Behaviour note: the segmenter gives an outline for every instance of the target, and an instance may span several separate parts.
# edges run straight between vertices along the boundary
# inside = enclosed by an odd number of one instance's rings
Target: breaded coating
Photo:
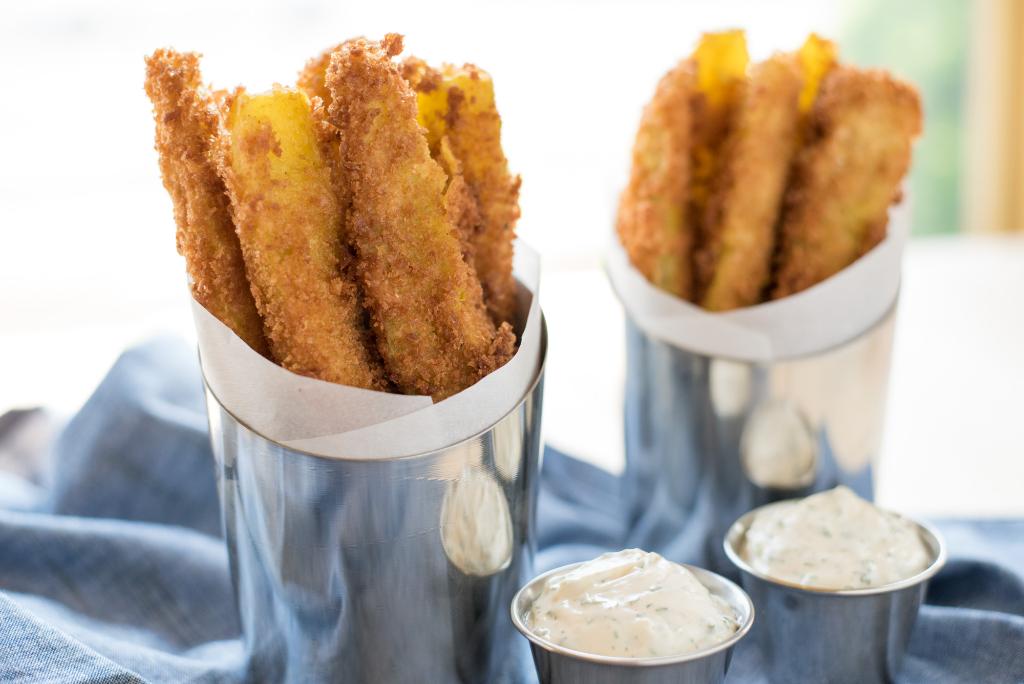
[[[437,401],[460,391],[506,362],[514,352],[515,336],[507,323],[496,329],[484,306],[482,289],[472,267],[463,257],[453,217],[446,212],[445,193],[448,177],[430,154],[429,146],[417,119],[416,95],[391,59],[401,51],[402,37],[391,33],[380,43],[362,40],[351,43],[333,55],[326,80],[333,97],[329,117],[342,130],[352,195],[349,236],[357,254],[357,265],[381,355],[391,379],[401,392],[429,394]]]
[[[510,174],[500,140],[501,120],[495,105],[493,81],[487,73],[471,64],[460,67],[445,65],[439,72],[412,58],[403,67],[403,73],[417,91],[419,121],[427,130],[430,150],[437,159],[442,139],[446,139],[455,157],[459,160],[466,185],[478,204],[480,224],[470,238],[472,262],[483,287],[486,306],[496,323],[514,320],[517,288],[512,271],[515,225],[520,213],[518,201],[520,178]]]
[[[620,200],[616,231],[633,264],[657,287],[684,299],[693,300],[695,291],[694,251],[701,225],[704,221],[711,183],[715,175],[718,155],[727,133],[732,112],[739,97],[748,61],[745,39],[742,30],[703,35],[692,57],[681,62],[660,81],[654,96],[645,109],[634,146],[630,181]]]
[[[340,49],[346,43],[340,43],[323,51],[315,57],[309,60],[298,76],[297,87],[306,94],[311,102],[314,125],[320,145],[322,157],[330,169],[333,186],[343,212],[347,211],[350,199],[340,131],[328,119],[327,110],[331,101],[331,95],[325,80],[331,54]]]
[[[741,95],[749,61],[744,32],[739,29],[717,33],[704,34],[693,54],[697,75],[696,89],[690,101],[692,134],[691,171],[688,199],[688,214],[694,226],[699,226],[705,220],[706,208],[711,192],[711,184],[717,173],[721,148],[726,138],[737,103]]]
[[[425,130],[431,154],[444,170],[449,180],[445,194],[448,213],[452,216],[460,237],[464,257],[476,270],[475,257],[475,237],[482,227],[479,204],[466,183],[462,170],[462,165],[452,148],[450,138],[444,134],[444,123],[435,123],[432,131],[427,119],[436,120],[437,111],[430,110],[430,107],[447,107],[445,91],[441,91],[442,77],[441,71],[430,66],[425,61],[410,55],[401,63],[402,75],[417,93],[418,120]],[[424,92],[436,95],[433,99],[425,99]],[[487,299],[485,291],[485,306]]]
[[[479,233],[482,221],[479,205],[464,178],[461,164],[452,151],[449,140],[446,136],[441,139],[438,151],[435,157],[448,177],[448,183],[444,194],[446,211],[456,228],[464,257],[470,265],[475,263],[475,248],[474,237]]]
[[[697,252],[698,302],[707,310],[722,311],[760,303],[770,280],[772,260],[776,244],[776,230],[791,164],[797,150],[800,115],[798,107],[802,78],[794,57],[790,55],[778,55],[754,66],[736,108],[714,182],[701,232],[702,242]]]
[[[836,66],[826,75],[812,113],[809,140],[798,156],[792,184],[788,192],[781,231],[781,244],[777,277],[772,296],[776,299],[801,291],[833,275],[876,245],[885,236],[889,206],[900,198],[900,185],[909,167],[912,142],[922,129],[922,113],[919,95],[913,87],[895,79],[883,71]]]
[[[340,130],[330,121],[324,101],[318,97],[313,97],[311,101],[311,112],[313,124],[320,150],[320,155],[330,172],[331,181],[342,217],[341,225],[346,227],[347,223],[346,217],[351,199],[347,171],[345,167],[343,142]]]
[[[321,154],[308,99],[302,92],[278,87],[269,93],[251,96],[240,90],[234,95],[224,124],[230,137],[221,148],[221,171],[228,189],[247,270],[275,360],[293,372],[331,382],[369,389],[387,390],[383,368],[375,354],[355,283],[344,276],[350,261],[343,248],[342,209],[332,187],[329,170]]]
[[[331,54],[340,49],[344,43],[340,43],[328,48],[309,60],[299,74],[297,81],[297,87],[304,92],[311,101],[316,97],[320,98],[326,108],[330,103],[330,92],[326,86],[326,72],[330,62]]]
[[[811,121],[814,105],[820,92],[823,79],[838,63],[838,47],[833,42],[811,33],[796,54],[803,78],[803,84],[799,98],[800,120],[798,135],[799,147],[803,147],[811,135]]]
[[[696,66],[692,58],[681,62],[661,79],[653,97],[644,109],[633,149],[630,179],[620,199],[616,227],[621,242],[633,265],[655,286],[684,299],[692,299],[693,279],[691,264],[696,232],[687,211],[691,170],[692,126],[690,103],[696,89]]]
[[[325,81],[331,54],[341,48],[344,43],[340,43],[323,51],[307,62],[297,79],[297,87],[306,94],[311,103],[315,128],[321,148],[321,153],[331,172],[332,183],[343,212],[347,210],[349,199],[348,185],[344,164],[340,131],[328,120],[327,111],[331,101],[331,96]]]
[[[156,145],[164,184],[172,199],[177,230],[177,250],[185,257],[193,297],[213,315],[230,328],[253,349],[264,356],[269,354],[260,319],[246,275],[238,239],[230,213],[227,195],[210,156],[212,142],[217,131],[218,119],[213,99],[202,87],[198,55],[161,49],[146,59],[145,89],[153,104],[156,127]]]
[[[838,62],[838,48],[833,42],[811,33],[799,50],[797,54],[803,77],[803,84],[800,95],[799,107],[802,114],[809,114],[819,93],[822,80],[827,74]]]

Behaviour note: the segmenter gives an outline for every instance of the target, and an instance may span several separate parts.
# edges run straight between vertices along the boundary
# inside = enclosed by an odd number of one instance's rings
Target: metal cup
[[[581,563],[575,563],[552,570],[533,579],[517,593],[511,603],[511,618],[516,628],[529,642],[540,684],[718,684],[724,681],[735,645],[746,635],[754,622],[754,607],[749,597],[736,584],[714,573],[694,566],[683,565],[714,595],[724,600],[736,614],[740,627],[729,639],[708,649],[678,656],[642,658],[617,657],[589,654],[562,647],[534,634],[526,624],[526,617],[534,601],[551,575],[569,571]]]
[[[911,632],[926,591],[928,580],[942,568],[946,559],[945,544],[934,528],[915,522],[921,538],[931,551],[932,561],[928,567],[914,576],[898,582],[871,588],[833,591],[802,587],[770,578],[753,569],[741,556],[742,543],[753,518],[763,507],[744,515],[731,526],[723,544],[725,554],[740,572],[742,584],[757,607],[760,622],[753,633],[769,678],[774,682],[828,682],[832,684],[880,684],[894,681],[907,648]]]
[[[238,420],[207,387],[207,403],[229,561],[249,659],[247,680],[294,682],[490,682],[514,675],[521,659],[504,612],[518,586],[532,574],[535,545],[534,533],[539,472],[543,371],[546,342],[542,341],[540,369],[533,385],[504,418],[479,435],[442,449],[405,458],[328,458],[293,450],[262,436]]]
[[[718,543],[736,517],[758,505],[846,485],[867,499],[872,497],[872,470],[881,441],[896,304],[878,322],[848,342],[813,355],[761,363],[743,362],[686,350],[646,334],[626,314],[627,362],[625,405],[626,462],[624,492],[631,532],[624,545],[656,549],[673,559],[700,563],[720,572],[733,573]]]

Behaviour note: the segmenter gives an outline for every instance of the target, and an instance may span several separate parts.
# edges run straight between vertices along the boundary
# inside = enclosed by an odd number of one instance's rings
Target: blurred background
[[[844,61],[890,69],[920,87],[926,108],[926,132],[917,145],[909,187],[914,206],[913,239],[907,255],[879,491],[881,502],[918,514],[1024,515],[1024,422],[1019,414],[1024,383],[1024,240],[1024,151],[1024,4],[1015,0],[916,0],[618,2],[583,1],[346,3],[309,0],[289,3],[182,1],[156,4],[123,0],[45,1],[0,6],[0,79],[6,89],[0,113],[0,231],[0,411],[42,405],[59,418],[75,411],[124,347],[156,333],[193,336],[182,260],[175,252],[171,205],[158,177],[150,106],[142,89],[143,56],[161,45],[203,52],[205,78],[217,85],[265,89],[274,82],[291,83],[305,61],[325,47],[355,35],[407,34],[406,51],[432,61],[475,62],[494,75],[510,164],[523,176],[521,234],[544,258],[543,300],[552,333],[544,432],[551,443],[614,471],[621,468],[622,313],[600,268],[640,111],[663,72],[691,50],[701,31],[745,27],[754,58],[798,47],[811,30],[839,40]]]

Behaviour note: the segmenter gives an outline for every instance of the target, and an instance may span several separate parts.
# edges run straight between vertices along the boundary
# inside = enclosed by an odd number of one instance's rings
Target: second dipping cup
[[[909,642],[911,632],[926,591],[928,581],[943,567],[947,551],[940,536],[930,526],[914,521],[922,540],[931,551],[932,561],[924,570],[904,580],[876,587],[846,590],[827,590],[800,586],[768,577],[752,568],[742,556],[742,547],[747,530],[758,513],[778,504],[770,504],[747,513],[731,526],[724,541],[725,555],[740,570],[742,585],[757,607],[760,622],[753,635],[759,647],[766,672],[772,682],[828,682],[832,684],[880,684],[894,681]]]

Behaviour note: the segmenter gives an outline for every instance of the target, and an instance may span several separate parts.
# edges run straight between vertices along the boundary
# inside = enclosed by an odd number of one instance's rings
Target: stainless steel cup
[[[769,678],[774,682],[827,682],[831,684],[879,684],[894,681],[904,655],[928,582],[945,564],[946,554],[944,543],[936,531],[927,525],[916,523],[920,535],[931,551],[933,560],[925,570],[905,580],[873,588],[830,591],[803,587],[772,579],[751,568],[740,553],[746,532],[758,509],[744,515],[731,526],[724,542],[724,553],[740,572],[742,584],[757,607],[759,620],[753,633]]]
[[[207,388],[207,403],[229,561],[249,659],[248,680],[265,682],[515,682],[522,658],[505,611],[517,588],[532,574],[535,545],[534,530],[539,471],[543,365],[546,343],[542,341],[541,365],[533,385],[504,418],[481,434],[442,449],[405,458],[327,458],[286,448],[243,425]]]
[[[719,544],[729,525],[742,513],[768,502],[799,496],[845,484],[867,499],[872,497],[872,469],[881,443],[896,304],[880,320],[850,341],[819,353],[765,363],[750,363],[688,351],[646,334],[626,315],[627,363],[625,402],[626,463],[623,488],[631,531],[623,545],[655,549],[673,559],[703,564],[719,572],[734,573]]]
[[[643,658],[614,657],[589,654],[562,647],[535,635],[526,624],[526,616],[549,576],[576,568],[578,563],[557,568],[534,578],[517,593],[511,603],[512,623],[529,642],[540,684],[717,684],[724,681],[735,645],[746,635],[754,622],[754,607],[749,597],[734,583],[709,571],[692,566],[685,566],[713,594],[723,599],[735,612],[741,628],[726,641],[699,652],[678,656]]]

